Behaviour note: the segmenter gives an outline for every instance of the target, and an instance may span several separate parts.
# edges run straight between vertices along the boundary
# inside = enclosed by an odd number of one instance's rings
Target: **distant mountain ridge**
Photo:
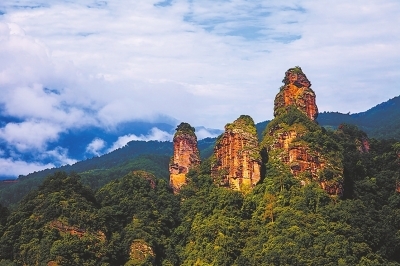
[[[400,140],[400,96],[398,96],[361,113],[351,114],[344,114],[337,112],[324,112],[320,113],[317,119],[318,123],[325,127],[337,128],[340,124],[345,123],[357,125],[361,130],[365,131],[370,138],[384,139],[389,138]],[[69,172],[73,171],[78,172],[86,171],[94,168],[93,165],[102,165],[103,168],[109,168],[117,165],[127,159],[136,157],[143,154],[154,154],[171,156],[173,151],[172,142],[168,141],[131,141],[125,146],[107,154],[78,162],[73,165],[67,165],[52,169],[48,169],[27,175],[32,177],[46,173],[46,175],[50,174],[57,170]],[[198,143],[202,159],[211,156],[215,138],[204,138]],[[130,129],[135,131],[130,131],[138,134],[144,130],[150,129],[156,125],[143,122],[141,123],[136,122],[135,125],[141,127],[135,128],[124,125],[121,132],[126,135]],[[269,121],[264,121],[256,124],[257,131],[260,137]],[[157,124],[161,129],[171,131],[174,126],[166,124]],[[116,158],[111,163],[109,158]],[[96,137],[93,134],[91,138]],[[68,138],[73,139],[73,137]]]
[[[65,165],[58,168],[49,169],[29,174],[29,177],[45,174],[46,175],[50,174],[57,170],[79,172],[91,169],[93,165],[101,164],[105,160],[118,154],[119,158],[111,165],[108,163],[103,164],[103,167],[112,167],[126,159],[145,154],[164,154],[170,156],[172,155],[172,144],[168,141],[163,142],[153,141],[138,141],[129,142],[126,146],[106,154],[107,148],[120,137],[128,135],[145,136],[154,128],[172,135],[176,126],[166,123],[152,123],[140,121],[133,121],[120,124],[116,127],[108,130],[97,127],[89,127],[61,134],[60,139],[56,142],[50,143],[49,148],[61,147],[67,148],[70,157],[79,161],[73,165]],[[360,129],[366,132],[370,138],[385,139],[393,139],[400,140],[400,96],[397,96],[370,109],[364,112],[353,114],[345,114],[337,112],[323,112],[318,115],[317,122],[321,125],[327,128],[337,128],[340,124],[345,123],[357,125]],[[93,154],[87,154],[86,149],[87,145],[96,138],[100,139],[109,144],[101,150],[101,154],[106,153],[102,156],[98,157]],[[215,138],[207,138],[199,141],[199,147],[202,153],[202,157],[205,158],[211,155]],[[264,121],[256,124],[257,131],[260,139],[262,138],[262,134],[269,121]],[[202,127],[197,127],[196,134],[203,130],[211,133],[215,135],[221,133],[223,130],[209,129]],[[0,143],[0,149],[4,151],[3,158],[7,158],[7,150],[4,143]],[[9,122],[18,122],[2,116],[1,119],[2,124]],[[35,160],[28,155],[25,155],[20,158],[27,161]],[[10,178],[9,176],[2,177],[0,172],[0,180]],[[51,161],[45,161],[42,163],[51,163]]]
[[[58,171],[73,172],[81,173],[82,172],[95,169],[108,169],[119,165],[130,159],[133,159],[141,155],[149,154],[156,155],[161,155],[172,156],[173,150],[172,142],[168,141],[131,141],[123,147],[104,155],[80,161],[72,165],[65,165],[57,168],[47,169],[30,174],[26,176],[20,176],[21,179],[40,177],[43,177],[54,173]],[[210,156],[212,151],[209,148],[213,146],[215,142],[215,138],[207,138],[199,140],[198,144],[202,158],[206,158]]]
[[[387,101],[379,104],[364,112],[351,114],[345,114],[337,112],[325,112],[319,113],[316,120],[322,127],[336,129],[339,125],[344,123],[356,125],[360,129],[366,133],[370,138],[383,139],[393,139],[400,140],[400,96],[397,96]],[[267,120],[256,124],[257,131],[260,139],[262,138],[262,134],[265,128],[270,121]]]
[[[370,138],[385,139],[393,139],[400,140],[400,96],[397,96],[370,109],[364,112],[352,114],[344,114],[336,112],[323,112],[319,114],[317,120],[319,124],[325,127],[330,127],[337,128],[341,123],[353,124],[357,126],[366,133]]]

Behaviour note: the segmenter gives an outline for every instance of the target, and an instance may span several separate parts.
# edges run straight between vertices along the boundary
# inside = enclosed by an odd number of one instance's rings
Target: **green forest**
[[[56,172],[35,181],[40,183],[34,191],[21,186],[8,196],[16,200],[4,201],[0,208],[0,265],[369,265],[400,265],[400,193],[396,191],[400,178],[400,143],[395,140],[369,139],[370,152],[360,152],[358,139],[367,135],[354,125],[342,124],[338,130],[327,130],[314,125],[307,125],[318,133],[305,134],[306,141],[324,149],[334,148],[335,154],[342,159],[344,171],[344,192],[341,197],[328,195],[317,183],[312,182],[304,186],[291,173],[288,167],[275,161],[266,161],[265,166],[265,176],[253,190],[243,193],[216,186],[210,175],[210,159],[204,159],[201,165],[187,174],[188,184],[182,188],[179,194],[173,194],[168,182],[168,156],[160,154],[141,155],[111,168],[87,170],[77,173]],[[289,117],[292,123],[298,122],[298,117]]]

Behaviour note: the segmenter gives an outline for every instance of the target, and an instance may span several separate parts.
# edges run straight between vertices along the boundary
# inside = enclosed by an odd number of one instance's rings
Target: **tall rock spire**
[[[170,185],[175,193],[178,193],[182,185],[186,184],[186,175],[190,169],[200,165],[200,156],[199,151],[197,145],[197,138],[195,134],[195,129],[188,124],[183,122],[176,128],[176,132],[173,139],[174,153],[169,166],[170,176]]]
[[[300,67],[297,66],[286,71],[285,78],[281,81],[285,84],[280,88],[280,92],[276,96],[274,103],[274,113],[275,117],[281,114],[286,111],[289,106],[294,106],[302,112],[306,114],[311,120],[315,120],[318,115],[318,109],[315,100],[316,96],[314,92],[311,88],[311,84],[304,73]]]
[[[221,186],[229,187],[234,190],[244,191],[245,190],[254,187],[260,179],[260,172],[261,160],[260,151],[258,143],[257,133],[253,119],[249,116],[243,115],[232,123],[225,125],[225,132],[217,140],[214,150],[212,165],[211,174],[217,184]]]
[[[267,149],[269,162],[283,163],[294,176],[304,184],[312,182],[318,182],[323,189],[328,193],[332,195],[341,195],[343,192],[343,172],[342,155],[341,147],[314,121],[319,113],[315,101],[315,92],[310,88],[311,84],[299,66],[286,71],[283,81],[284,85],[281,88],[275,99],[274,108],[274,113],[275,117],[267,126],[262,144],[263,149]]]

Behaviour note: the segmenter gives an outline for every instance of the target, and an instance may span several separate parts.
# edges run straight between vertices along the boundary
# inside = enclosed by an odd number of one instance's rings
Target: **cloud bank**
[[[288,68],[299,65],[307,75],[317,96],[317,103],[320,111],[362,112],[399,94],[400,80],[400,23],[400,2],[396,0],[346,1],[342,0],[317,2],[309,0],[291,1],[236,0],[232,1],[146,0],[112,2],[91,0],[75,1],[45,0],[2,0],[0,7],[0,116],[10,118],[12,122],[1,122],[0,144],[8,149],[0,157],[5,162],[20,162],[22,153],[30,153],[39,157],[56,158],[58,164],[73,161],[65,147],[49,148],[49,143],[56,142],[62,133],[88,126],[111,128],[122,122],[136,120],[155,121],[161,116],[167,116],[196,125],[222,129],[225,124],[234,120],[242,114],[251,115],[256,122],[272,119],[274,98],[279,89],[284,73]],[[87,154],[98,155],[106,149],[99,139],[87,144]],[[146,136],[125,135],[112,146],[119,147],[130,140],[150,138]],[[11,167],[2,164],[0,172],[6,172]]]

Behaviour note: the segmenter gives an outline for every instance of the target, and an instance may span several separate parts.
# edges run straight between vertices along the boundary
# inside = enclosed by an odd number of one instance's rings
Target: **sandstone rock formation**
[[[295,177],[301,180],[302,185],[313,181],[318,182],[323,189],[332,195],[341,195],[343,192],[343,169],[340,149],[329,136],[325,134],[321,127],[314,122],[318,114],[318,110],[315,101],[315,94],[310,88],[310,83],[299,66],[286,71],[283,81],[285,84],[275,98],[274,109],[275,118],[268,124],[262,145],[268,152],[269,161],[275,161],[284,163]],[[328,155],[325,145],[330,145],[329,149],[334,151]],[[367,144],[362,146],[367,150],[368,148]]]
[[[186,175],[190,169],[199,165],[200,165],[200,154],[197,145],[197,138],[195,134],[195,129],[187,123],[181,123],[177,128],[174,137],[173,141],[174,149],[174,153],[169,166],[170,176],[170,184],[174,192],[174,193],[178,193],[182,185],[186,184]]]
[[[284,85],[280,88],[280,92],[276,96],[274,104],[274,115],[276,116],[280,114],[285,111],[288,106],[293,105],[297,107],[301,111],[307,115],[311,120],[315,120],[318,115],[318,109],[315,100],[316,96],[313,90],[310,88],[311,84],[304,73],[302,71],[300,67],[297,67],[286,70],[285,77],[283,80]]]
[[[260,171],[261,161],[260,151],[258,143],[257,134],[254,122],[250,116],[242,115],[232,123],[225,126],[225,131],[217,140],[214,151],[211,174],[214,179],[218,184],[235,190],[244,191],[255,186],[259,181],[261,177]]]

